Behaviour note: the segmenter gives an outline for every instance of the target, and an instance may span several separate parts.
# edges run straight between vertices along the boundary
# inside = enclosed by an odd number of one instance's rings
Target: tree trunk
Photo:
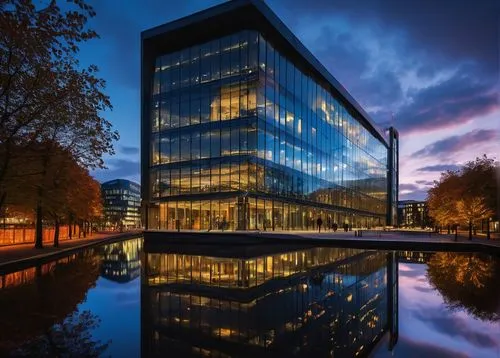
[[[54,238],[54,242],[53,246],[55,247],[59,247],[59,230],[60,224],[59,226],[59,221],[56,217],[55,222],[55,227]]]
[[[0,196],[0,212],[2,212],[6,198],[7,194],[6,192],[2,192]]]
[[[469,240],[472,240],[472,221],[469,221]]]
[[[43,236],[42,215],[42,207],[40,201],[38,201],[36,209],[36,219],[35,240],[35,248],[40,249],[44,248],[43,247]]]
[[[68,235],[70,237],[68,237],[70,241],[72,238],[72,222],[71,217],[68,222]]]
[[[84,221],[82,221],[82,225],[81,229],[83,232],[83,238],[86,238],[87,231],[86,230],[86,222]]]

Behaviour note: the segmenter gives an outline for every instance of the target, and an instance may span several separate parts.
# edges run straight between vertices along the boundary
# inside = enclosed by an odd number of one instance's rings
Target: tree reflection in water
[[[92,340],[92,331],[100,325],[100,319],[89,311],[83,311],[81,312],[75,312],[60,324],[57,324],[51,327],[43,334],[25,343],[11,354],[14,357],[24,356],[29,357],[98,357],[107,349],[110,342],[102,343],[98,340]]]
[[[440,252],[433,255],[428,264],[427,276],[431,285],[436,288],[443,297],[449,308],[453,310],[464,309],[475,316],[483,320],[500,321],[500,261],[496,258],[486,255],[470,253],[458,253]]]
[[[0,305],[3,309],[0,319],[0,356],[5,355],[24,342],[32,341],[52,330],[54,325],[64,327],[66,319],[71,319],[71,323],[76,321],[71,316],[78,312],[77,305],[86,299],[87,292],[90,288],[94,287],[99,276],[100,258],[95,255],[95,251],[91,249],[35,268],[26,269],[36,271],[28,282],[21,282],[17,285],[13,285],[0,290]]]

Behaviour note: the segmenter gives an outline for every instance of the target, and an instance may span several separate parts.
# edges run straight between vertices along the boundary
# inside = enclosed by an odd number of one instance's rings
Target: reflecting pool
[[[27,356],[200,357],[291,357],[420,357],[424,355],[444,357],[500,357],[500,261],[498,257],[467,253],[383,251],[324,247],[292,247],[267,245],[250,247],[219,247],[144,245],[142,239],[134,239],[86,250],[59,260],[13,273],[0,273],[0,356]]]

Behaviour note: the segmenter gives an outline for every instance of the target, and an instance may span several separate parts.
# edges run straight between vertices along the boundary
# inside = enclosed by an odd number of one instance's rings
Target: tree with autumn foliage
[[[472,227],[482,220],[488,220],[495,217],[499,211],[499,204],[497,198],[499,187],[496,174],[500,169],[500,164],[485,155],[472,161],[467,162],[460,170],[454,171],[448,171],[442,174],[440,179],[428,193],[428,197],[429,215],[437,222],[442,225],[452,225],[462,223],[467,225],[469,229],[469,238],[472,239]]]
[[[62,223],[67,223],[70,227],[76,222],[85,236],[88,232],[89,223],[102,215],[102,205],[100,191],[100,184],[90,176],[89,171],[80,164],[69,150],[65,149],[57,142],[40,143],[34,150],[24,151],[16,157],[15,164],[20,160],[18,172],[19,176],[17,181],[9,187],[10,193],[7,198],[6,204],[8,208],[14,208],[20,212],[33,212],[38,216],[53,224],[55,228],[54,239],[54,247],[59,245],[59,228]],[[50,156],[46,157],[44,152],[51,152]]]
[[[54,0],[36,5],[32,0],[2,0],[0,4],[0,212],[11,194],[15,196],[12,186],[17,186],[23,171],[15,162],[30,166],[29,158],[20,159],[25,151],[33,153],[35,148],[43,147],[36,154],[36,166],[41,165],[41,176],[48,174],[49,158],[54,154],[51,147],[43,144],[56,142],[59,147],[69,152],[83,169],[104,168],[103,154],[114,154],[113,142],[118,139],[118,133],[112,130],[110,122],[103,117],[103,113],[111,107],[109,97],[104,94],[105,82],[97,76],[99,70],[94,65],[84,68],[78,63],[79,44],[98,37],[94,30],[86,28],[88,19],[96,15],[94,9],[82,0],[67,0],[63,11]],[[36,207],[37,247],[42,247],[43,198],[48,197],[43,184],[37,187]],[[52,180],[44,177],[44,181]]]
[[[440,252],[434,254],[428,263],[427,276],[431,285],[439,291],[448,307],[453,310],[459,310],[464,308],[473,315],[483,320],[500,321],[500,286],[498,283],[500,279],[500,263],[499,259],[489,255],[469,253],[458,253]]]
[[[456,200],[460,197],[460,177],[458,172],[452,171],[448,171],[441,174],[440,182],[435,182],[434,187],[429,190],[428,195],[427,202],[429,210],[429,216],[432,217],[437,224],[445,226],[458,224],[458,216],[456,204]]]

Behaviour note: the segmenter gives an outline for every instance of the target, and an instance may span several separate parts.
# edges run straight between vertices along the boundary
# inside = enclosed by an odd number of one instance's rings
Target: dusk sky
[[[358,1],[324,0],[265,0],[271,8],[305,45],[343,85],[382,128],[393,125],[399,130],[401,138],[400,169],[400,199],[424,199],[428,188],[443,170],[455,168],[462,163],[484,154],[499,159],[500,151],[500,0],[465,1],[455,0],[374,0]],[[126,0],[90,0],[98,15],[90,21],[90,26],[98,32],[101,38],[83,45],[80,58],[83,64],[96,64],[100,69],[114,108],[107,116],[122,136],[116,146],[117,155],[106,159],[109,170],[94,172],[95,176],[102,181],[120,177],[139,181],[140,83],[140,33],[144,30],[191,14],[222,2],[210,0]]]

